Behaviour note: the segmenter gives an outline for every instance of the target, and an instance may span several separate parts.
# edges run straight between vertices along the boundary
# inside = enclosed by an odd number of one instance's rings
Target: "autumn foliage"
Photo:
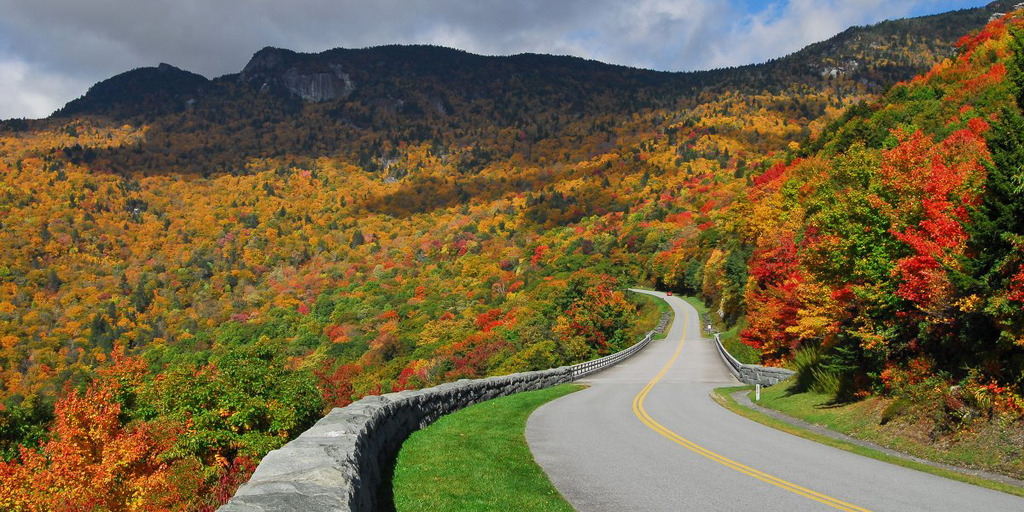
[[[231,101],[158,116],[118,119],[96,115],[0,125],[0,510],[211,510],[230,496],[264,454],[294,438],[329,410],[365,396],[473,378],[575,363],[625,348],[643,333],[636,323],[639,306],[623,289],[643,283],[700,296],[727,323],[745,323],[742,336],[770,364],[788,364],[797,350],[812,348],[854,393],[889,392],[937,378],[964,383],[1011,409],[1024,391],[1024,232],[1020,169],[1024,167],[1020,22],[1013,15],[962,41],[960,55],[876,98],[865,82],[844,75],[770,87],[728,84],[666,97],[580,95],[544,82],[537,88],[554,94],[460,96],[414,90],[407,106],[364,98],[328,105],[280,101],[228,83]],[[898,69],[880,61],[865,76],[890,76]]]
[[[801,348],[821,351],[825,367],[844,383],[846,395],[886,390],[905,371],[916,375],[924,364],[933,379],[940,374],[984,395],[992,385],[1001,390],[1000,404],[1012,411],[1024,384],[1017,361],[1024,352],[1024,316],[1019,304],[1021,250],[1020,193],[1022,153],[1020,143],[1022,74],[1021,18],[1011,15],[961,43],[964,53],[955,61],[945,61],[922,78],[895,87],[877,104],[851,111],[844,124],[834,126],[814,143],[818,151],[810,160],[792,159],[785,168],[776,165],[754,180],[749,204],[741,207],[754,243],[745,295],[748,326],[742,339],[762,351],[765,363],[784,364]],[[916,376],[905,382],[925,382]]]
[[[50,432],[51,438],[38,449],[22,448],[19,457],[20,461],[0,462],[0,508],[7,510],[185,510],[188,502],[183,498],[195,494],[201,483],[198,460],[173,458],[170,452],[179,436],[185,433],[183,426],[168,421],[137,421],[124,424],[121,419],[122,405],[117,399],[124,386],[114,375],[106,374],[81,393],[72,390],[56,404],[54,422]],[[132,360],[121,363],[131,366]]]

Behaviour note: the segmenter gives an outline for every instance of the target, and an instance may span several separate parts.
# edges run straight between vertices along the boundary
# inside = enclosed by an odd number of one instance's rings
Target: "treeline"
[[[732,208],[717,219],[715,243],[679,248],[661,255],[656,266],[660,281],[669,287],[701,294],[730,318],[744,321],[743,341],[759,349],[768,364],[793,364],[801,373],[800,386],[830,393],[839,401],[874,394],[886,394],[939,404],[936,423],[954,430],[969,428],[972,421],[1004,414],[1019,420],[1024,404],[1024,226],[1020,213],[1024,210],[1021,143],[1024,53],[1020,16],[1015,13],[958,42],[958,59],[943,61],[925,75],[892,87],[882,99],[853,107],[806,146],[792,149],[783,161],[752,177]]]

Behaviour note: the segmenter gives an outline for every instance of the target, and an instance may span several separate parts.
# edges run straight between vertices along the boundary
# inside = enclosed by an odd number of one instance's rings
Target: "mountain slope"
[[[1021,134],[1024,81],[1024,21],[1018,11],[960,40],[957,59],[944,61],[914,80],[893,86],[880,100],[849,110],[815,140],[753,179],[733,208],[716,219],[722,238],[696,258],[672,258],[673,250],[659,256],[665,284],[701,293],[728,316],[745,318],[744,341],[761,350],[764,361],[780,364],[793,361],[801,373],[798,387],[817,389],[841,401],[883,392],[932,409],[921,413],[932,426],[931,438],[965,435],[977,421],[1018,421],[1024,402],[1024,243]]]
[[[212,506],[239,481],[253,461],[310,425],[324,410],[363,395],[578,361],[623,347],[645,328],[636,318],[658,317],[649,304],[633,302],[617,288],[647,280],[703,294],[729,319],[772,317],[759,283],[774,276],[773,262],[793,262],[804,232],[794,206],[808,194],[828,204],[827,188],[774,187],[798,172],[776,162],[788,154],[845,151],[859,143],[875,151],[892,141],[885,130],[897,122],[916,122],[938,136],[951,106],[924,87],[895,87],[890,100],[923,102],[917,119],[869,105],[842,112],[885,86],[856,71],[823,77],[820,49],[763,65],[691,74],[657,73],[568,58],[532,55],[491,58],[441,48],[399,46],[305,54],[263,48],[239,74],[208,80],[165,66],[126,73],[100,84],[50,120],[9,124],[0,135],[0,449],[10,464],[0,464],[0,496],[115,508],[129,495],[159,507]],[[776,222],[791,222],[793,247],[770,245]],[[985,263],[986,272],[1003,272],[1005,254]],[[75,443],[86,432],[98,432],[92,448]],[[898,246],[879,227],[883,250]],[[898,260],[910,254],[901,246],[886,254]],[[930,51],[900,50],[901,55],[939,55]],[[865,70],[872,63],[851,47]],[[784,63],[793,71],[767,73]],[[992,211],[1015,211],[1001,202]]]
[[[613,66],[577,58],[530,55],[483,57],[439,47],[395,46],[353,50],[337,49],[311,55],[270,48],[259,51],[240,74],[223,76],[208,83],[187,78],[164,83],[159,73],[127,74],[98,84],[95,92],[73,102],[56,114],[111,114],[128,121],[138,116],[148,124],[147,145],[130,153],[115,150],[101,159],[107,167],[120,172],[189,172],[207,174],[239,171],[248,155],[313,157],[342,150],[369,169],[392,156],[380,152],[402,141],[447,147],[470,144],[487,128],[487,138],[508,137],[511,131],[523,132],[532,143],[570,130],[594,131],[595,118],[630,114],[657,109],[694,108],[726,93],[753,96],[764,92],[789,96],[794,118],[818,119],[829,105],[814,96],[823,92],[843,104],[926,70],[930,64],[950,54],[958,35],[982,26],[989,16],[1009,2],[997,2],[982,8],[853,28],[825,42],[765,64],[690,73],[667,73]],[[128,91],[114,103],[104,91]],[[161,106],[156,111],[177,113],[155,118],[150,104]],[[149,90],[152,98],[134,93]]]

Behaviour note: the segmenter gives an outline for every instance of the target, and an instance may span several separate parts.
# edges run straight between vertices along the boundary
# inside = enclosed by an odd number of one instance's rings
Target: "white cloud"
[[[711,67],[725,67],[760,62],[792,53],[814,42],[825,40],[854,25],[865,25],[888,19],[904,17],[922,4],[928,4],[929,0],[894,2],[879,0],[791,0],[786,3],[777,2],[769,5],[760,12],[750,14],[732,27],[731,37],[715,42],[711,57],[707,62]]]
[[[13,118],[17,117],[38,118],[47,116],[70,100],[82,94],[89,84],[71,79],[61,74],[39,70],[21,61],[8,59],[0,61],[0,101],[0,118]]]

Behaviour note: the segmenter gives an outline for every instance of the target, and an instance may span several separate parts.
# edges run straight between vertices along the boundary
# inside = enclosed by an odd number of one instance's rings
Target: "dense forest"
[[[726,311],[742,311],[749,326],[742,332],[744,342],[759,349],[765,362],[780,364],[792,361],[805,373],[808,385],[832,390],[841,399],[863,394],[941,389],[941,382],[960,382],[956,393],[991,415],[993,408],[1021,412],[1020,392],[1024,383],[1024,238],[1024,177],[1021,173],[1024,84],[1024,45],[1017,16],[997,20],[959,42],[957,59],[946,59],[921,77],[895,85],[879,100],[852,107],[814,139],[753,179],[715,226],[723,232],[713,251],[722,253],[717,257],[665,260],[660,279],[666,286],[697,292]]]
[[[259,51],[241,73],[210,80],[167,65],[134,70],[102,82],[47,120],[3,122],[0,133],[0,509],[211,510],[231,495],[263,455],[303,431],[330,409],[363,396],[587,360],[627,346],[638,338],[645,304],[623,290],[642,283],[702,297],[769,364],[794,366],[803,385],[832,392],[838,401],[880,393],[942,402],[945,422],[959,428],[979,418],[1021,422],[1024,388],[1024,17],[1016,13],[985,23],[998,6],[856,28],[789,56],[760,65],[696,73],[660,73],[550,56],[483,57],[436,47],[390,47],[305,54],[270,48]]]

